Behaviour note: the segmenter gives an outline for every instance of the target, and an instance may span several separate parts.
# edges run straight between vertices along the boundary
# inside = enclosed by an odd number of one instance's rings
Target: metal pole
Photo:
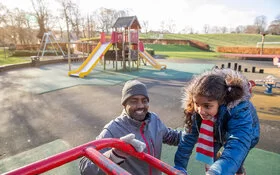
[[[264,43],[265,34],[262,34],[262,45],[260,55],[264,54],[263,53],[263,49]]]
[[[71,71],[71,59],[70,56],[71,58],[70,51],[70,37],[69,26],[68,19],[69,21],[68,16],[66,10],[66,8],[64,8],[64,12],[66,19],[67,34],[67,38],[68,42],[67,40],[68,44],[68,63],[69,71]]]
[[[105,172],[109,174],[120,175],[132,175],[129,173],[125,170],[119,166],[109,159],[105,158],[103,154],[102,154],[98,151],[92,147],[89,147],[85,149],[86,157],[88,157],[99,167]]]
[[[108,170],[113,170],[109,173],[113,175],[116,165],[112,164],[106,164],[107,158],[100,154],[96,155],[97,152],[94,150],[100,150],[106,148],[115,148],[122,151],[143,161],[166,174],[172,175],[183,174],[180,171],[152,156],[143,152],[138,152],[130,145],[118,139],[114,138],[109,138],[105,139],[95,140],[94,141],[87,143],[71,149],[49,157],[19,168],[8,172],[3,174],[4,175],[35,175],[40,174],[60,166],[72,161],[76,160],[81,157],[85,156],[94,161],[97,165],[101,165]],[[117,172],[122,172],[126,173],[121,169]],[[115,174],[117,173],[115,170]]]

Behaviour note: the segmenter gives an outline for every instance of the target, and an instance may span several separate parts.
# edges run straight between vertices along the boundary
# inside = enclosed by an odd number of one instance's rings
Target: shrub
[[[155,54],[155,53],[154,49],[149,48],[145,48],[145,52],[146,50],[150,55],[154,56]]]
[[[38,54],[38,52],[37,51],[21,50],[16,50],[13,55],[13,56],[17,57],[21,57],[34,56]],[[52,51],[48,51],[44,53],[44,56],[56,56],[56,53],[54,51],[50,52]],[[57,53],[58,55],[62,55],[62,54],[59,50]],[[41,53],[40,51],[39,56],[42,55],[42,51]]]

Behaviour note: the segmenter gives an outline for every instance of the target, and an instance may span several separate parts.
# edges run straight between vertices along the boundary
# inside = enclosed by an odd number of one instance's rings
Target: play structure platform
[[[117,70],[118,65],[117,62],[121,62],[122,64],[123,70],[131,70],[131,64],[137,64],[137,70],[140,65],[140,59],[144,61],[149,63],[154,68],[159,70],[166,69],[166,65],[162,65],[147,52],[144,49],[144,44],[139,41],[138,30],[141,28],[136,16],[132,16],[128,17],[124,17],[118,18],[113,27],[114,31],[112,32],[111,37],[108,42],[106,40],[105,33],[102,31],[100,40],[98,44],[88,57],[77,70],[69,71],[68,74],[70,76],[78,77],[82,78],[88,75],[92,71],[99,61],[103,59],[104,63],[104,68],[105,70],[106,61],[113,61],[114,66]]]
[[[101,59],[105,56],[107,52],[116,42],[113,38],[108,42],[104,41],[100,41],[93,51],[91,53],[78,69],[67,72],[69,76],[84,78],[86,76],[92,71]],[[139,42],[139,48],[137,51],[140,57],[143,59],[156,69],[161,70],[166,69],[166,65],[162,64],[161,64],[146,51],[144,49],[144,44],[141,42]],[[129,61],[129,59],[124,59],[120,58],[122,59],[116,59],[116,61],[124,61],[124,65],[126,61]],[[138,65],[140,62],[138,58],[138,54],[137,56],[136,54],[137,58],[131,59],[131,61],[138,61]],[[112,34],[113,37],[116,34]],[[113,59],[110,60],[114,60],[114,57]]]

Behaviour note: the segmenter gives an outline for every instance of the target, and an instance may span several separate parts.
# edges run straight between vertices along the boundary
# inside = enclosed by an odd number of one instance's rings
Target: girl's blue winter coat
[[[214,149],[214,153],[216,156],[221,147],[224,147],[222,154],[219,158],[216,157],[213,165],[212,165],[207,173],[217,175],[234,175],[240,167],[244,161],[250,150],[252,148],[258,143],[260,134],[260,129],[258,116],[255,108],[249,100],[247,100],[239,103],[235,106],[231,108],[225,105],[221,105],[219,108],[218,117],[214,127],[214,136],[215,140]],[[179,144],[178,149],[175,156],[175,168],[182,170],[186,168],[191,154],[194,147],[197,142],[202,118],[196,112],[192,117],[193,122],[192,127],[190,131],[185,131]]]

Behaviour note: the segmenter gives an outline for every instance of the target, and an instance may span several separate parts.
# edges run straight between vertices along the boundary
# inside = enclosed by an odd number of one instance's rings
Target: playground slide
[[[97,64],[102,57],[107,51],[111,46],[112,44],[111,42],[105,43],[103,44],[102,45],[100,41],[98,44],[88,57],[83,63],[77,70],[69,71],[68,74],[69,76],[73,76],[82,78],[90,73],[92,70]]]
[[[166,69],[166,65],[158,63],[149,53],[144,50],[144,51],[139,50],[139,55],[147,61],[155,68],[160,70],[165,69]]]

